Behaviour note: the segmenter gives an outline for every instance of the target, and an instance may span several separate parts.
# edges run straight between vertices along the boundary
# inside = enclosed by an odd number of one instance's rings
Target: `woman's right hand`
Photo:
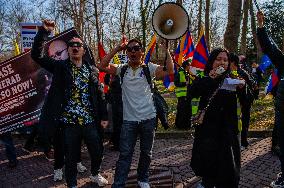
[[[55,26],[55,22],[47,19],[43,20],[43,27],[44,27],[46,31],[52,32],[54,30]]]

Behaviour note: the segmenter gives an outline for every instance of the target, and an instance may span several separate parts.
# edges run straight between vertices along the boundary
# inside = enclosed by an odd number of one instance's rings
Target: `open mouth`
[[[73,53],[78,53],[79,51],[77,49],[73,49]]]

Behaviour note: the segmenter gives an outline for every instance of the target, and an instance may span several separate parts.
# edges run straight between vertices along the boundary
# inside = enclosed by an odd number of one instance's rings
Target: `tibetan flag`
[[[102,60],[102,59],[106,54],[106,53],[101,43],[99,41],[98,46],[98,51],[99,59]]]
[[[174,77],[177,73],[178,66],[175,62],[174,64],[174,74],[168,75],[165,76],[163,82],[163,83],[165,87],[166,88],[170,91],[174,91],[175,87],[174,84]]]
[[[191,65],[193,67],[201,69],[204,69],[208,59],[209,53],[208,54],[208,49],[206,43],[204,32],[204,29],[203,26],[200,32],[200,36],[194,52],[193,59]]]
[[[20,52],[18,44],[16,41],[16,40],[13,41],[14,45],[14,56],[16,56],[20,54]]]
[[[270,75],[269,80],[265,89],[266,94],[270,93],[273,89],[274,87],[278,85],[279,81],[278,74],[277,76],[278,72],[277,69],[274,69],[272,72],[271,77]]]
[[[155,33],[154,35],[151,40],[151,41],[148,46],[145,54],[146,54],[144,58],[144,63],[147,64],[149,63],[152,53],[153,54],[156,44],[157,38]]]
[[[187,32],[182,38],[175,52],[175,56],[174,58],[177,63],[181,66],[183,62],[183,61],[187,60],[192,57],[193,57],[194,50],[194,46],[191,35],[189,31],[187,31]]]
[[[273,64],[272,63],[270,59],[267,55],[264,54],[261,58],[261,64],[259,65],[259,69],[264,73],[268,67],[269,67]]]

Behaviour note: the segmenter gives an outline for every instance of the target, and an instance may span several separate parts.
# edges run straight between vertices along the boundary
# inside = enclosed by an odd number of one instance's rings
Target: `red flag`
[[[106,54],[106,53],[101,43],[99,41],[98,46],[98,51],[99,59],[101,60]]]

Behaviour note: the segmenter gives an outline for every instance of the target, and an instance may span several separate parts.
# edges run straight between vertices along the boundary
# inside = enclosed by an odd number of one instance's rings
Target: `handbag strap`
[[[220,89],[224,81],[222,81],[219,85],[217,89],[216,89],[208,100],[208,102],[206,106],[203,110],[206,112],[210,105],[212,101],[216,95],[217,93]]]

